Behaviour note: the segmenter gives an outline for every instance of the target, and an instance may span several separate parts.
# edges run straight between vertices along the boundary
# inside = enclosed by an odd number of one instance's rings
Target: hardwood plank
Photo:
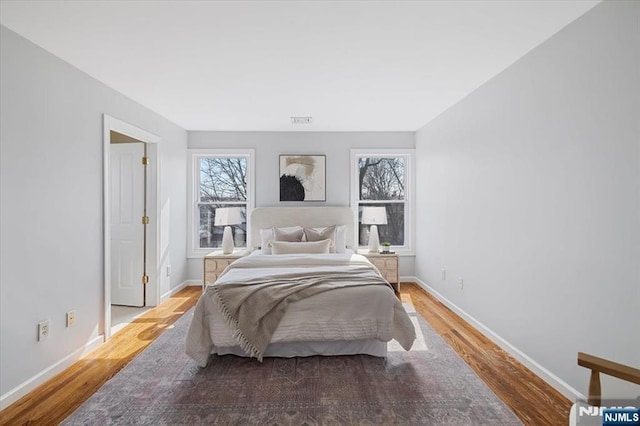
[[[155,309],[149,311],[119,332],[109,341],[81,359],[66,370],[21,399],[0,413],[0,425],[57,424],[63,420],[181,316],[194,305],[201,293],[201,287],[187,287]],[[485,336],[417,285],[413,283],[402,283],[401,290],[398,295],[402,300],[412,302],[416,309],[504,403],[527,425],[552,425],[567,424],[571,402],[545,382],[502,350]]]

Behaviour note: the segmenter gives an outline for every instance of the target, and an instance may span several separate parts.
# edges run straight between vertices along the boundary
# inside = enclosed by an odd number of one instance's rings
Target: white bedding
[[[394,338],[408,351],[416,337],[413,325],[401,304],[389,286],[368,286],[361,287],[348,287],[324,292],[288,305],[287,310],[271,339],[271,343],[372,340],[386,342]],[[285,274],[321,273],[328,271],[345,273],[374,267],[364,256],[353,254],[296,254],[292,255],[261,255],[244,257],[233,263],[214,285],[219,286],[248,279]],[[215,347],[231,347],[239,344],[218,311],[210,292],[205,292],[197,304],[187,337],[186,352],[203,367]]]

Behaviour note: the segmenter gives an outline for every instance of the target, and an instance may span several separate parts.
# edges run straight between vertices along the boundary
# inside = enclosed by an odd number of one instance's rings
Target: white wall
[[[103,163],[102,117],[105,113],[160,136],[161,168],[161,206],[170,202],[169,220],[180,225],[170,227],[170,256],[173,268],[171,283],[165,281],[162,293],[186,279],[186,208],[186,160],[187,132],[132,101],[2,26],[1,31],[1,186],[0,389],[4,406],[8,396],[21,394],[17,388],[98,337],[103,311],[103,205],[102,196]],[[36,338],[37,323],[46,319],[52,323],[49,340],[38,343]],[[76,322],[72,328],[65,328],[65,311],[76,310]]]
[[[589,371],[576,365],[578,350],[634,366],[640,367],[640,25],[640,2],[611,2],[600,4],[417,132],[418,230],[415,268],[416,276],[578,391],[587,394]],[[623,386],[619,380],[603,380],[604,396],[639,396],[640,386]],[[462,291],[455,283],[458,277],[465,278]],[[448,280],[441,281],[442,268],[447,270]]]
[[[236,132],[190,131],[188,146],[193,149],[214,148],[255,149],[256,175],[256,207],[291,205],[328,205],[350,205],[350,150],[369,148],[415,148],[415,132]],[[279,158],[280,154],[326,154],[326,202],[286,203],[279,203]],[[189,259],[189,279],[202,280],[202,261],[198,259]],[[400,275],[405,276],[413,276],[413,257],[401,257],[400,262]]]

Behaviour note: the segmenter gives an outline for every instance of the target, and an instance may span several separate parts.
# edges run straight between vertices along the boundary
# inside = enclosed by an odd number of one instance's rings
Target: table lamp
[[[361,224],[370,225],[369,242],[369,252],[377,252],[379,247],[379,236],[377,228],[377,225],[387,225],[387,216],[385,207],[363,207],[362,213]]]
[[[224,228],[222,243],[222,250],[223,254],[231,254],[234,250],[234,245],[231,225],[238,225],[243,223],[240,207],[227,207],[225,208],[217,208],[215,211],[215,217],[214,226],[224,226]]]

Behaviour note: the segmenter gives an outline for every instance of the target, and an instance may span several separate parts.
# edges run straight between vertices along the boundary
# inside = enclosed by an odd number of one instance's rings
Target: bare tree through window
[[[395,246],[403,246],[405,241],[405,210],[406,162],[404,157],[358,157],[359,195],[359,209],[361,214],[362,207],[371,206],[385,207],[387,215],[387,225],[382,225],[378,227],[381,242],[388,242]],[[361,246],[367,245],[368,241],[369,226],[359,223],[359,242]]]
[[[235,247],[246,247],[247,181],[247,159],[243,157],[200,157],[199,162],[199,200],[198,205],[200,226],[199,233],[200,248],[208,248],[219,247],[222,241],[223,227],[219,226],[214,226],[216,209],[222,207],[242,207],[243,224],[233,226],[234,241]]]

